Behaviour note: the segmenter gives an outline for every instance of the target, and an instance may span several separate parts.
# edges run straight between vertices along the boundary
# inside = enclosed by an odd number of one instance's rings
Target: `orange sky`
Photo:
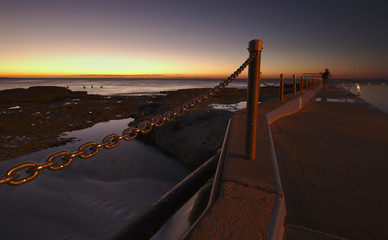
[[[60,2],[40,0],[36,1],[1,1],[0,6],[0,77],[23,77],[97,75],[141,75],[187,77],[226,77],[242,64],[248,56],[247,45],[250,40],[259,39],[263,40],[262,66],[263,77],[278,77],[280,73],[288,75],[310,72],[321,72],[328,67],[334,78],[388,78],[388,58],[387,37],[382,35],[379,26],[387,17],[377,5],[366,6],[355,3],[348,5],[334,1],[326,1],[323,8],[317,9],[315,3],[294,4],[254,3],[249,4],[227,3],[221,5],[205,1],[188,2],[174,1],[162,4],[156,1],[132,3],[125,2],[64,1]],[[330,8],[330,19],[326,14]],[[241,76],[247,77],[246,70]]]

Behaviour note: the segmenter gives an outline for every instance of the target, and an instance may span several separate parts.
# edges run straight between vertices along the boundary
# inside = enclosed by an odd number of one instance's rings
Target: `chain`
[[[171,121],[185,113],[205,100],[220,92],[242,72],[247,67],[257,54],[257,51],[256,54],[252,54],[236,71],[218,85],[213,88],[202,95],[192,99],[189,102],[177,107],[172,111],[168,111],[161,115],[156,116],[150,121],[144,121],[139,123],[137,127],[130,127],[124,130],[121,135],[111,134],[104,137],[101,143],[98,143],[93,141],[85,143],[79,146],[77,151],[73,152],[67,151],[67,150],[54,153],[49,156],[45,162],[39,164],[34,162],[27,162],[14,166],[7,171],[4,176],[0,176],[0,184],[6,183],[10,185],[19,185],[35,179],[41,170],[47,169],[53,171],[60,170],[70,165],[74,158],[78,157],[84,159],[92,157],[99,153],[100,148],[111,149],[116,147],[120,144],[121,140],[130,141],[136,138],[139,133],[145,134],[151,131],[155,127],[159,127],[163,125],[167,122]],[[24,176],[21,174],[24,170]]]

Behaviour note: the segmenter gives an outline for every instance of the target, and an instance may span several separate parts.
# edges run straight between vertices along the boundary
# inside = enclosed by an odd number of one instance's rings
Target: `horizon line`
[[[200,74],[196,75],[192,74],[51,74],[31,74],[11,75],[13,74],[0,76],[0,79],[18,79],[22,78],[27,79],[36,79],[40,78],[49,79],[47,78],[56,79],[63,79],[86,78],[106,78],[117,79],[121,78],[126,79],[225,79],[231,75],[213,74],[206,75],[204,74]],[[384,80],[388,80],[388,77],[364,77],[356,76],[358,77],[348,76],[340,76],[338,77],[331,77],[331,79],[353,79]],[[264,79],[280,79],[278,74],[270,74],[261,76]],[[249,77],[245,74],[236,77],[239,79],[246,79]],[[286,79],[292,78],[293,74],[284,74]],[[298,79],[303,73],[301,74],[296,74]]]

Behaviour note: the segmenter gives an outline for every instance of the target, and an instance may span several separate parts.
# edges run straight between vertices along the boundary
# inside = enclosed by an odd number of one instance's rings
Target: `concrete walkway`
[[[345,103],[345,89],[331,87],[327,90],[320,90],[313,100],[307,103],[299,112],[280,119],[271,124],[271,128],[286,204],[287,213],[285,223],[285,239],[388,239],[388,190],[388,114],[381,111],[355,97],[348,98]]]

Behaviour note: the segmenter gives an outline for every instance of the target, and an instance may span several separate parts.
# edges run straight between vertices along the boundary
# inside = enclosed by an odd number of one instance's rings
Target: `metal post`
[[[303,87],[304,77],[302,74],[300,84],[300,92],[303,93]]]
[[[294,73],[293,78],[293,95],[296,95],[296,76]]]
[[[309,79],[307,76],[305,80],[306,80],[306,90],[310,89],[309,88],[309,83],[308,85]]]
[[[280,82],[279,91],[280,101],[283,101],[284,97],[283,98],[284,94],[284,74],[280,74]]]
[[[262,46],[262,40],[253,40],[249,42],[249,46],[248,50],[251,57],[253,54],[257,54],[255,58],[249,63],[248,78],[248,85],[247,108],[247,112],[246,145],[246,159],[251,160],[255,160],[256,156],[256,141],[257,127],[258,109],[258,105],[260,85],[261,78],[260,71],[260,65]]]

